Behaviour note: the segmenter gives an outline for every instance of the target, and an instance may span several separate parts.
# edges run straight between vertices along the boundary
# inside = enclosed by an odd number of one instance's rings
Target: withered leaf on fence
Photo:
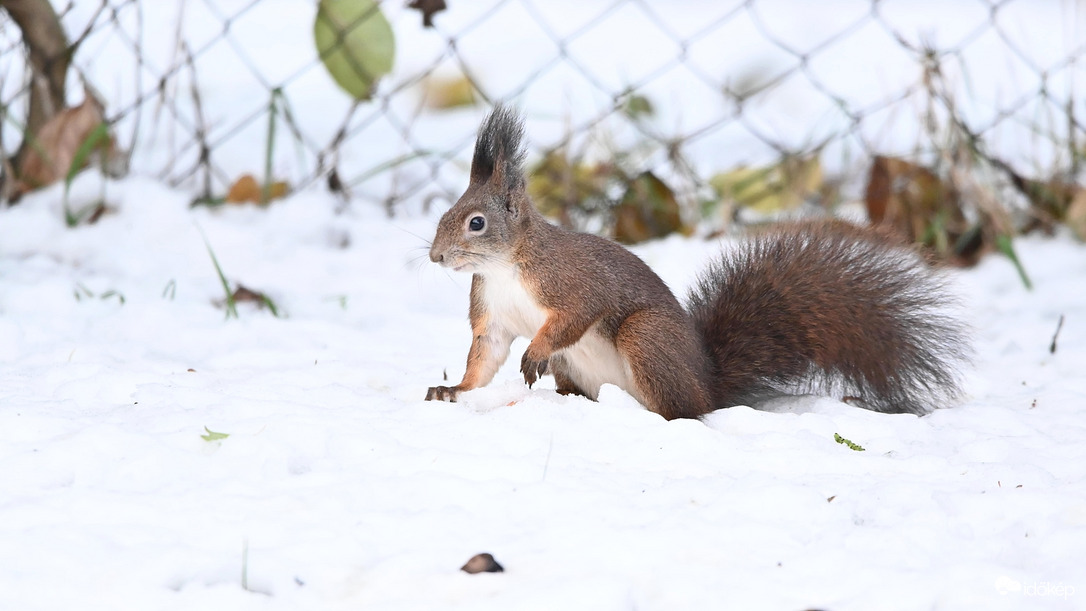
[[[423,21],[423,26],[427,28],[434,28],[433,15],[438,12],[445,10],[447,8],[445,0],[413,0],[407,6],[411,9],[416,9],[422,13]]]
[[[931,219],[950,195],[949,189],[938,176],[928,169],[901,159],[882,156],[876,156],[873,161],[865,194],[865,202],[869,218],[873,224],[888,225],[900,231],[911,240],[918,241],[925,233]]]
[[[602,163],[593,164],[580,159],[570,158],[563,149],[551,151],[529,170],[527,190],[542,214],[557,219],[566,227],[574,227],[573,217],[578,213],[593,213],[601,211],[610,205],[606,195],[606,189],[615,172],[613,165]]]
[[[443,77],[431,76],[425,79],[422,84],[424,98],[426,106],[432,109],[443,110],[473,105],[477,103],[477,98],[474,85],[464,74],[452,77]]]
[[[656,112],[656,108],[651,99],[644,95],[631,92],[625,95],[621,103],[620,109],[626,116],[636,121],[654,116]]]
[[[17,170],[20,184],[16,186],[15,193],[20,194],[55,183],[73,172],[83,168],[88,164],[87,154],[77,157],[79,151],[92,135],[102,130],[104,119],[104,107],[90,91],[86,90],[85,100],[79,106],[61,111],[44,124],[37,134],[26,136],[31,140]],[[114,154],[114,141],[111,137],[102,138],[97,151],[105,154],[107,165]]]
[[[1022,231],[1026,232],[1039,228],[1051,234],[1056,223],[1062,222],[1072,229],[1079,239],[1086,240],[1086,189],[1075,183],[1057,179],[1044,181],[1024,178],[1014,173],[1012,177],[1016,187],[1030,200],[1032,216],[1031,223]]]
[[[652,172],[646,171],[630,182],[620,204],[614,209],[615,221],[613,235],[617,241],[628,244],[638,243],[651,239],[663,237],[675,232],[688,233],[688,229],[683,225],[678,202],[672,189]]]
[[[1079,185],[1058,180],[1047,181],[1016,177],[1020,181],[1018,185],[1029,200],[1035,214],[1043,226],[1062,219],[1066,213],[1070,203],[1080,189]]]
[[[224,202],[231,203],[249,203],[266,204],[273,200],[286,196],[289,192],[289,185],[283,181],[276,181],[269,184],[265,193],[265,186],[259,183],[252,174],[244,174],[230,186]]]
[[[818,193],[823,183],[823,177],[819,157],[815,155],[810,157],[786,156],[778,164],[756,168],[741,167],[712,176],[708,182],[716,190],[719,197],[760,213],[768,214],[793,210],[809,197]]]
[[[954,188],[929,169],[902,159],[876,155],[873,161],[864,199],[869,219],[872,224],[891,228],[904,236],[907,240],[924,245],[937,259],[960,265],[973,265],[990,246],[988,242],[993,233],[981,224],[968,222],[961,208],[959,195]]]

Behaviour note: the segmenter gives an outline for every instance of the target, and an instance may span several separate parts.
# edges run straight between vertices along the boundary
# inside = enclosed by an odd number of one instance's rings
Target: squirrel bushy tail
[[[970,354],[966,330],[948,311],[953,305],[940,274],[922,262],[919,256],[889,234],[840,222],[802,222],[777,226],[724,255],[706,269],[689,297],[688,310],[712,363],[713,398],[718,407],[747,404],[785,393],[810,392],[841,397],[878,412],[923,414],[956,398],[960,393],[958,373]]]

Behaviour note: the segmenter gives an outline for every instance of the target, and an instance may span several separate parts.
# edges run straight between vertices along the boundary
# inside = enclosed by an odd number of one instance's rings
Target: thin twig
[[[1055,354],[1057,347],[1057,341],[1058,337],[1063,325],[1065,316],[1062,313],[1059,317],[1057,327],[1052,339],[1051,343],[1049,348],[1050,354]]]

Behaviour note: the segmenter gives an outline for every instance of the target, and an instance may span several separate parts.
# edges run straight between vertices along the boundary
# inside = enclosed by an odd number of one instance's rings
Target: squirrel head
[[[482,123],[475,146],[468,187],[456,204],[441,217],[430,251],[432,261],[459,271],[476,271],[490,264],[507,265],[510,261],[509,254],[517,238],[523,234],[523,227],[536,213],[526,191],[526,180],[522,166],[525,155],[523,144],[523,118],[514,109],[498,104]]]

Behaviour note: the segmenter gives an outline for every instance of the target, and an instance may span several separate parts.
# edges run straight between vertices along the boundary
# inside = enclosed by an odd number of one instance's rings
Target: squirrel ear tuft
[[[484,121],[476,141],[470,179],[474,183],[494,182],[507,193],[524,187],[525,179],[522,166],[526,155],[523,145],[524,127],[523,117],[515,109],[498,103]]]

